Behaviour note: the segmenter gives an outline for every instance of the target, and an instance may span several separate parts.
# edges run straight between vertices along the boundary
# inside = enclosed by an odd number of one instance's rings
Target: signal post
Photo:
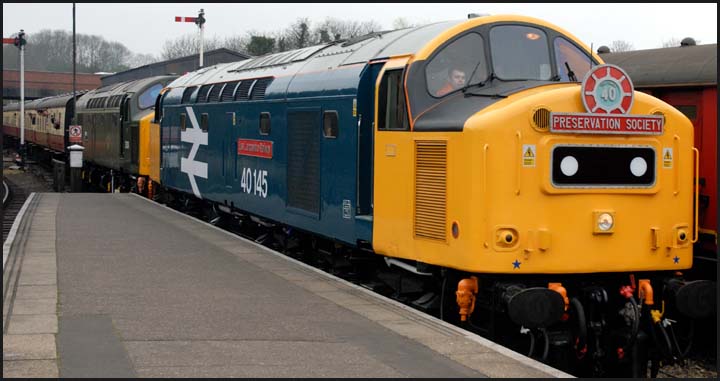
[[[24,127],[25,118],[24,109],[24,45],[26,44],[26,40],[24,30],[21,29],[15,38],[3,38],[3,44],[14,44],[20,51],[20,131],[20,148],[21,162],[25,163],[25,150]]]

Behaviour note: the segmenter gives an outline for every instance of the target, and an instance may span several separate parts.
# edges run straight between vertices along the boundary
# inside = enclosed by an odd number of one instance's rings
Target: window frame
[[[404,84],[405,72],[405,68],[394,68],[386,70],[383,74],[378,92],[378,122],[377,131],[410,131],[410,124]],[[403,128],[388,128],[386,125],[387,113],[389,105],[387,93],[388,93],[387,83],[391,75],[399,74],[397,87],[401,90],[396,93],[394,105],[398,104],[397,100],[400,99],[403,105],[402,110],[404,115],[403,122]],[[398,110],[396,108],[395,115],[397,119]]]
[[[259,122],[259,134],[262,136],[269,136],[271,132],[271,113],[269,112],[262,112],[260,113]],[[263,121],[267,119],[267,131],[264,131],[263,127]]]
[[[322,131],[324,139],[338,139],[339,135],[339,114],[337,110],[328,110],[323,112],[323,120]],[[330,133],[334,132],[334,135],[326,135],[326,126],[327,116],[331,116],[334,115],[334,130],[331,124]]]

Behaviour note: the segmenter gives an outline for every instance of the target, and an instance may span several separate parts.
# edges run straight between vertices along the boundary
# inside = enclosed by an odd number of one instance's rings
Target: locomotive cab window
[[[324,113],[323,124],[323,136],[326,138],[336,139],[338,136],[338,115],[337,111],[327,111]]]
[[[490,48],[494,75],[502,80],[549,80],[551,76],[551,69],[548,42],[546,34],[540,29],[528,26],[512,25],[501,25],[490,29]]]
[[[181,131],[186,131],[186,115],[185,113],[181,113],[180,116],[180,125]]]
[[[163,87],[163,85],[158,83],[152,86],[143,92],[138,98],[138,105],[140,109],[146,109],[154,105],[157,98],[159,94]]]
[[[582,81],[586,74],[591,69],[591,58],[586,54],[566,39],[559,37],[554,39],[554,47],[556,62],[557,73],[561,81],[573,81],[578,82]],[[570,70],[574,75],[574,79],[570,79]]]
[[[486,80],[488,73],[484,50],[484,40],[478,33],[469,33],[452,42],[433,57],[426,68],[425,73],[428,92],[434,97],[442,97],[469,84],[475,84]]]
[[[270,115],[271,114],[267,112],[263,112],[260,116],[260,124],[259,129],[260,135],[269,135],[271,130]]]
[[[406,109],[405,94],[403,83],[403,70],[393,70],[386,72],[382,80],[379,91],[378,124],[378,130],[394,130],[405,131],[409,130],[408,114]]]

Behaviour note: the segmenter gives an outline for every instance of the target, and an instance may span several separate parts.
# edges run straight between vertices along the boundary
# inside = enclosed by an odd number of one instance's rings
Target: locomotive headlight
[[[648,166],[646,161],[644,158],[640,157],[636,157],[631,161],[630,165],[630,169],[632,173],[634,176],[639,177],[643,176],[647,171]]]
[[[560,167],[561,171],[564,175],[569,177],[574,175],[578,172],[579,164],[576,158],[572,156],[566,156],[561,160]]]
[[[596,223],[594,231],[596,233],[611,233],[614,226],[614,213],[610,212],[595,212],[595,217]]]

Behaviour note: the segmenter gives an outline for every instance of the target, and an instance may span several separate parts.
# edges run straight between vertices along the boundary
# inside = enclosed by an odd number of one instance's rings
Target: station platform
[[[521,355],[482,338],[232,234],[133,194],[97,194],[33,193],[17,223],[16,233],[4,251],[3,279],[3,377],[169,377],[248,377],[482,378],[563,378],[572,376]]]

